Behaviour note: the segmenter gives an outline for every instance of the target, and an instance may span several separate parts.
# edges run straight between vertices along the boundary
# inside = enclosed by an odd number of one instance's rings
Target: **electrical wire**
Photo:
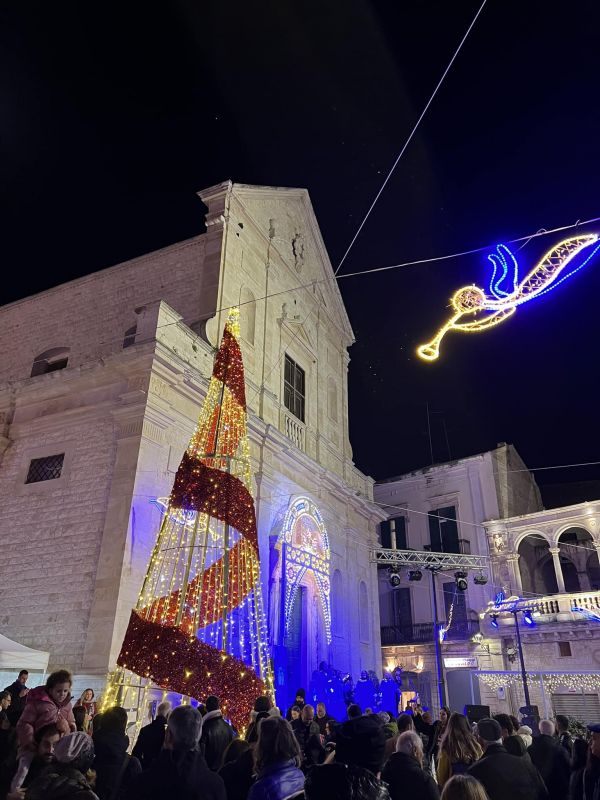
[[[483,1],[443,73],[434,90],[408,136],[404,144],[386,176],[381,186],[359,226],[335,271],[336,277],[369,217],[385,188],[427,112],[458,55],[483,9],[486,4],[487,0]]]
[[[234,308],[264,301],[276,297],[315,287],[324,284],[336,282],[343,279],[379,273],[412,266],[419,266],[448,260],[491,250],[495,244],[428,258],[418,259],[380,267],[366,269],[315,280],[266,294],[254,299],[241,302],[236,305],[223,306],[213,311],[213,317],[222,312],[229,311]],[[540,229],[535,233],[505,241],[508,245],[520,242],[527,243],[535,238],[580,227],[600,221],[600,216],[583,221],[579,220],[575,223],[561,226],[551,229]],[[100,340],[94,343],[96,347],[122,343],[124,338],[124,331],[117,336]],[[156,331],[176,325],[187,325],[180,320],[156,325]],[[78,366],[87,366],[113,353],[108,353],[95,359],[83,362]],[[15,302],[25,302],[28,298],[24,298]],[[46,291],[51,291],[60,287],[53,287]],[[196,332],[190,329],[194,335],[199,336]],[[95,273],[89,275],[81,277],[92,277]]]

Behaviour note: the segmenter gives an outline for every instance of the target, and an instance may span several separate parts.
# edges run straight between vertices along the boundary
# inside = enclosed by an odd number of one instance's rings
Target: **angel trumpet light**
[[[480,332],[499,324],[514,314],[518,306],[535,299],[555,288],[586,265],[600,249],[599,237],[596,233],[567,238],[547,252],[531,271],[520,282],[518,275],[519,270],[516,258],[507,246],[500,244],[488,257],[493,269],[489,284],[489,294],[475,285],[463,287],[457,290],[451,298],[452,315],[437,332],[433,339],[417,348],[418,357],[426,361],[434,361],[438,358],[442,339],[451,330],[468,333]],[[594,245],[583,261],[573,266],[572,262],[584,250]]]

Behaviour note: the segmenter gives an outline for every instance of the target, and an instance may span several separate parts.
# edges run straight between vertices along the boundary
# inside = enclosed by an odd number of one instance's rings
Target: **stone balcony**
[[[532,610],[535,624],[564,623],[582,623],[594,619],[600,622],[600,591],[586,591],[575,593],[560,593],[527,599],[527,607]],[[513,615],[499,611],[498,622],[499,627],[509,626],[514,627]],[[495,606],[491,602],[487,614],[492,614]],[[525,600],[521,600],[520,605],[524,605]]]

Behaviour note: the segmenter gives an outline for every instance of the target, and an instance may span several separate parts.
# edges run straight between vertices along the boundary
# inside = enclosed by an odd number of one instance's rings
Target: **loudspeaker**
[[[521,715],[521,719],[522,725],[526,725],[531,728],[534,736],[539,735],[539,730],[538,723],[540,719],[539,710],[537,705],[530,705],[519,708],[519,712]]]
[[[535,718],[538,720],[540,719],[539,710],[537,705],[530,705],[528,706],[524,706],[519,708],[519,713],[524,717],[526,716]]]
[[[470,723],[474,723],[481,719],[490,717],[491,715],[489,706],[485,705],[465,705],[464,709],[464,713]]]

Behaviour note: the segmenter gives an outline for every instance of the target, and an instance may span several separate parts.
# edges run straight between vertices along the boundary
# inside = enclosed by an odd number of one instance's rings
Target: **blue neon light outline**
[[[487,258],[493,266],[493,271],[489,285],[489,291],[498,300],[508,296],[516,289],[518,282],[518,263],[512,251],[505,244],[498,244],[496,247],[496,252],[488,254]],[[512,290],[509,293],[500,287],[509,272],[509,264],[507,258],[507,254],[513,262]],[[502,275],[496,280],[496,276],[499,264],[502,268]]]
[[[542,291],[537,294],[535,299],[547,293],[559,285],[587,265],[587,264],[600,249],[600,243],[596,245],[596,246],[584,261],[578,266]]]

